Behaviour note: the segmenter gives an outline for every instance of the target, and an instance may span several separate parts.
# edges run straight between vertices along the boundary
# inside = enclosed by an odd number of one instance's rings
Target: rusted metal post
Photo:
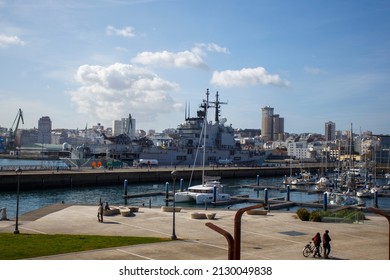
[[[225,237],[228,243],[228,260],[234,260],[234,240],[231,234],[223,229],[209,222],[210,223],[206,223],[206,227],[207,226],[212,229],[219,233]]]
[[[217,226],[212,223],[206,223],[206,227],[207,226],[212,229],[221,234],[225,237],[228,243],[228,259],[231,260],[240,260],[241,242],[241,218],[242,216],[246,211],[258,208],[264,207],[264,204],[257,204],[259,205],[255,205],[240,209],[237,211],[235,216],[234,223],[234,239],[231,234],[225,230]]]
[[[385,217],[388,221],[389,227],[389,232],[388,236],[389,235],[388,239],[389,244],[389,248],[388,252],[389,256],[388,256],[390,261],[390,215],[378,209],[370,207],[369,209],[368,207],[368,210],[373,211],[375,213]]]
[[[242,216],[246,211],[254,209],[263,207],[265,205],[263,204],[257,204],[259,205],[255,205],[239,209],[236,213],[234,220],[234,260],[240,260],[241,246],[241,220]]]

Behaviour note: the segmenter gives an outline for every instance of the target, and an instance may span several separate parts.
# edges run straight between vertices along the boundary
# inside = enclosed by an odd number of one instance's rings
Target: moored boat
[[[362,205],[357,198],[343,193],[333,192],[325,192],[328,194],[329,204],[333,205],[346,206],[358,206]]]
[[[291,184],[294,185],[308,185],[315,184],[317,178],[308,172],[302,172],[300,176],[297,178],[293,180],[292,180]]]
[[[331,180],[327,177],[322,177],[316,181],[315,184],[316,185],[315,189],[318,190],[326,190],[328,188],[333,186],[333,184]]]
[[[215,179],[210,179],[212,180],[207,180],[202,184],[189,187],[187,191],[184,191],[175,193],[175,202],[194,202],[197,204],[201,204],[215,202],[228,202],[231,198],[229,194],[223,192],[223,186],[220,181]]]
[[[364,197],[369,197],[371,196],[371,192],[369,187],[368,186],[364,186],[364,187],[356,191],[356,196],[359,197],[363,198]]]
[[[222,192],[223,191],[223,187],[218,178],[205,177],[206,150],[206,146],[207,144],[206,140],[208,136],[207,131],[208,126],[207,115],[207,109],[209,108],[208,93],[207,91],[207,99],[203,103],[201,107],[204,109],[202,116],[203,125],[200,137],[203,141],[203,147],[198,146],[202,149],[202,158],[201,156],[203,166],[202,175],[202,182],[200,185],[190,186],[187,191],[184,191],[176,193],[174,198],[175,202],[183,202],[194,201],[198,204],[202,204],[212,202],[225,202],[230,201],[230,195]],[[197,158],[195,157],[194,166],[196,162]]]

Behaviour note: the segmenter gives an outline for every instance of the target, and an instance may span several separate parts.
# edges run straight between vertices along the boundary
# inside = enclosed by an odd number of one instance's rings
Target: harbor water
[[[139,197],[124,199],[124,184],[120,184],[112,186],[86,187],[78,187],[23,191],[23,186],[20,186],[19,207],[19,214],[26,213],[47,206],[58,203],[92,205],[97,205],[100,201],[107,202],[111,205],[132,205],[158,207],[166,205],[165,196],[166,188],[172,193],[173,187],[173,182],[167,182],[165,183],[156,183],[128,184],[127,191],[129,195],[143,193],[161,192],[161,195],[146,195]],[[282,184],[283,177],[268,177],[264,178],[256,178],[222,179],[224,191],[232,196],[239,196],[244,195],[250,198],[255,198],[264,199],[264,190],[256,190],[255,186],[284,187]],[[14,191],[0,192],[0,209],[6,208],[8,218],[13,218],[16,214],[16,185]],[[305,191],[290,191],[290,200],[294,202],[310,202],[321,201],[323,197],[323,193],[316,193]],[[200,208],[211,207],[237,209],[251,205],[250,203],[242,203],[216,206],[212,205],[196,205],[193,203],[177,203],[177,206]],[[277,198],[284,199],[287,194],[285,190],[269,188],[267,191],[269,199]],[[378,197],[378,208],[390,209],[390,197]],[[175,191],[179,191],[181,186],[185,190],[188,186],[188,182],[178,178],[175,184]],[[359,198],[360,202],[364,202],[366,207],[374,207],[374,198]],[[288,211],[295,212],[300,206],[295,206],[291,208],[283,208],[278,211]],[[377,185],[386,184],[384,180],[378,180]],[[308,186],[306,190],[314,190],[314,186]],[[200,182],[192,182],[195,184]]]

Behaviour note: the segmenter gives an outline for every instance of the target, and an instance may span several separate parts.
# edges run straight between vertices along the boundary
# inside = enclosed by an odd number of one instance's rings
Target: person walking
[[[317,255],[320,259],[321,257],[320,251],[321,241],[321,236],[319,232],[317,232],[317,233],[312,239],[313,243],[315,247],[315,250],[313,255],[314,259]]]
[[[102,222],[103,224],[103,204],[102,202],[99,204],[97,216],[98,218],[98,222]]]
[[[330,243],[331,239],[329,235],[329,230],[325,230],[325,233],[323,235],[323,242],[324,254],[324,258],[327,259],[329,258],[329,254],[331,250],[331,246]]]

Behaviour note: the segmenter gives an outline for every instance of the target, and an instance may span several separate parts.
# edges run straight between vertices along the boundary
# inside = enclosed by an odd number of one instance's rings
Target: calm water
[[[124,200],[122,196],[124,192],[124,186],[122,184],[114,186],[88,187],[80,188],[75,187],[64,189],[40,190],[24,192],[22,185],[21,188],[19,206],[19,213],[21,214],[63,201],[70,204],[80,204],[97,205],[100,199],[114,205],[145,205],[160,206],[165,205],[164,196],[155,196],[135,198]],[[264,199],[264,190],[257,192],[252,188],[241,186],[256,185],[256,178],[247,178],[245,179],[230,179],[222,180],[225,187],[225,191],[231,195],[245,194],[252,198]],[[0,208],[6,207],[8,219],[15,217],[16,207],[16,189],[15,192],[0,192]],[[165,191],[166,187],[166,183],[149,184],[129,184],[128,189],[128,194],[135,193],[161,191]],[[290,194],[290,200],[297,202],[307,202],[322,200],[322,194],[309,194],[305,192],[292,191]],[[272,177],[268,178],[260,178],[259,185],[266,186],[281,186],[282,177]],[[380,208],[390,208],[390,198],[379,197],[378,203]],[[286,197],[286,193],[275,190],[269,190],[268,194],[269,198]],[[229,208],[236,209],[249,206],[250,204],[233,204]],[[363,200],[367,207],[373,206],[373,199],[369,198]],[[205,208],[204,205],[184,204],[180,203],[180,206]],[[188,188],[188,182],[182,181],[183,188]],[[176,192],[180,187],[180,179],[176,183]],[[169,184],[169,190],[173,190],[171,181]],[[288,209],[291,211],[296,211],[298,207]],[[229,206],[217,206],[220,208],[225,208]],[[378,181],[378,184],[384,184],[385,182]],[[214,206],[208,205],[209,209]]]

